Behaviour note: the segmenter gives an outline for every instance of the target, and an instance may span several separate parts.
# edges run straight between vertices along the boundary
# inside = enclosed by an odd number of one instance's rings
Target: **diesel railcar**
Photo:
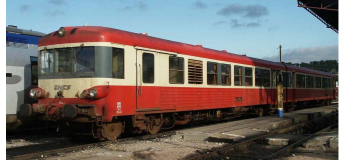
[[[26,103],[36,103],[36,101],[29,96],[28,93],[31,89],[37,87],[37,64],[38,46],[38,42],[39,38],[45,35],[44,33],[28,30],[22,29],[17,28],[17,26],[9,25],[6,29],[6,130],[14,129],[22,123],[17,117],[17,113],[19,110],[21,104]]]
[[[145,34],[139,34],[110,28],[94,26],[82,26],[80,27],[63,27],[39,39],[39,75],[38,88],[30,90],[30,96],[38,100],[36,104],[23,104],[20,109],[21,116],[33,116],[46,120],[61,122],[71,133],[82,134],[89,134],[97,138],[114,140],[123,132],[141,133],[146,132],[153,134],[164,128],[170,128],[176,125],[183,125],[196,121],[201,122],[234,118],[248,112],[261,114],[275,111],[277,103],[277,81],[283,81],[284,101],[285,110],[290,109],[297,105],[307,103],[316,103],[328,104],[334,97],[335,91],[334,74],[252,58],[245,56],[205,48],[200,45],[191,45],[152,37]]]

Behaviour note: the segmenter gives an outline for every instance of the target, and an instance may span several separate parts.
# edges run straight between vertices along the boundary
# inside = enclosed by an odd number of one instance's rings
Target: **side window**
[[[305,88],[305,75],[297,74],[296,75],[296,87],[299,88]]]
[[[142,69],[143,83],[154,83],[154,55],[150,53],[143,53],[142,60]]]
[[[308,76],[307,74],[306,79],[306,88],[314,88],[314,76]]]
[[[321,77],[315,77],[315,88],[321,88],[322,84],[321,83]]]
[[[30,58],[31,64],[31,79],[32,85],[37,85],[38,83],[38,58],[36,57],[31,56]]]
[[[270,74],[270,70],[256,68],[255,71],[255,86],[259,86],[270,87],[270,82],[271,84],[270,78],[271,78]]]
[[[222,64],[221,67],[221,81],[222,85],[231,85],[231,65],[227,64]]]
[[[283,87],[292,87],[292,77],[290,72],[282,72],[283,80]]]
[[[262,69],[256,68],[255,69],[255,86],[262,86]]]
[[[270,70],[263,70],[263,86],[266,87],[270,87]]]
[[[252,86],[253,82],[252,84],[252,68],[248,67],[245,67],[245,86]]]
[[[219,83],[217,82],[218,76],[218,64],[216,63],[211,62],[207,62],[207,84],[212,85],[216,85]]]
[[[112,78],[124,79],[124,49],[116,48],[112,48]]]
[[[188,83],[191,84],[202,84],[203,82],[203,65],[202,61],[189,59],[188,62]]]
[[[183,84],[184,82],[184,58],[173,57],[169,57],[169,83],[172,84]]]
[[[322,88],[327,88],[328,84],[327,85],[327,81],[328,83],[327,78],[322,78]]]
[[[243,72],[243,67],[241,66],[236,66],[235,64],[234,69],[234,85],[237,86],[242,86],[243,84],[243,78],[242,80]]]

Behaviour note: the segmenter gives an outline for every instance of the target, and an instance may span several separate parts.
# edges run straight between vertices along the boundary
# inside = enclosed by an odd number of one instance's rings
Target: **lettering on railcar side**
[[[55,85],[54,88],[54,90],[69,90],[71,87],[71,85]]]

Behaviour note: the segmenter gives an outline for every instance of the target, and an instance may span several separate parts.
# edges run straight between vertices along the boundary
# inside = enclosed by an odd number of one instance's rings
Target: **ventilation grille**
[[[191,84],[202,84],[203,82],[203,65],[202,61],[189,59],[188,62],[188,83]]]

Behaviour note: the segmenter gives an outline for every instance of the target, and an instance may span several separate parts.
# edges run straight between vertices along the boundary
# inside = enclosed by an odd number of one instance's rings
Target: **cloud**
[[[261,26],[260,22],[249,22],[249,24],[248,22],[246,26],[249,27],[260,27]]]
[[[268,9],[265,7],[258,4],[256,5],[245,5],[247,6],[236,4],[231,4],[221,9],[217,12],[218,15],[227,16],[227,17],[236,14],[243,15],[243,17],[254,18],[256,18],[268,15],[269,13]]]
[[[57,9],[55,10],[49,11],[48,10],[47,15],[54,17],[55,16],[63,15],[66,14],[62,11]]]
[[[279,27],[272,27],[268,28],[269,33],[270,32],[273,32],[279,29]]]
[[[30,9],[30,6],[28,5],[20,5],[20,11],[21,13],[26,12]]]
[[[261,21],[259,20],[255,22],[247,22],[249,23],[239,21],[238,19],[231,19],[230,24],[231,28],[246,27],[248,28],[259,27],[261,26],[261,22],[260,24]],[[221,22],[220,20],[219,22],[213,23],[215,24]]]
[[[244,26],[244,24],[240,23],[239,23],[237,19],[231,19],[230,23],[231,27],[231,28],[235,28]]]
[[[207,5],[201,2],[202,1],[198,1],[194,3],[193,2],[193,6],[198,9],[203,9],[207,8]]]
[[[219,25],[227,23],[226,21],[218,21],[213,24],[214,25]]]
[[[49,3],[59,6],[65,5],[69,4],[64,0],[50,0]]]
[[[286,62],[299,63],[303,62],[308,63],[312,61],[329,60],[338,60],[338,45],[333,45],[335,46],[326,46],[314,47],[304,48],[290,49],[283,51],[282,52],[282,61]],[[268,60],[269,60],[277,62],[279,61],[279,54],[278,56],[277,52],[275,56],[265,57],[262,58]]]
[[[130,6],[127,6],[121,9],[123,11],[130,11],[134,9],[137,9],[141,11],[146,11],[148,10],[148,6],[143,2],[139,1],[140,2],[136,2],[134,5]]]

